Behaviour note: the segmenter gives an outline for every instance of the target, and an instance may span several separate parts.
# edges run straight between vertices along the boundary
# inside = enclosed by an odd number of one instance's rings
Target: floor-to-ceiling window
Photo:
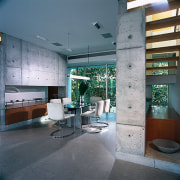
[[[90,97],[94,96],[98,97],[102,97],[102,99],[106,99],[106,66],[104,65],[100,66],[96,66],[86,67],[86,76],[90,77],[89,86],[89,87],[86,94],[85,100],[88,101],[90,100]]]
[[[116,66],[114,65],[108,65],[107,71],[108,69],[107,76],[108,76],[107,81],[107,88],[108,86],[107,92],[107,96],[111,101],[111,110],[112,112],[116,112]]]
[[[91,66],[68,68],[68,73],[75,75],[85,76],[90,77],[90,80],[86,81],[89,83],[89,87],[84,96],[86,102],[89,103],[90,101],[90,97],[95,96],[102,97],[102,99],[111,99],[111,106],[112,112],[115,112],[116,103],[116,66],[114,65],[102,65],[98,66]],[[71,95],[72,101],[78,102],[77,101],[80,99],[78,90],[81,80],[73,79],[71,79],[71,83],[68,83],[71,87],[72,88],[68,87],[68,94],[69,98]],[[69,81],[70,81],[69,77],[68,80]]]

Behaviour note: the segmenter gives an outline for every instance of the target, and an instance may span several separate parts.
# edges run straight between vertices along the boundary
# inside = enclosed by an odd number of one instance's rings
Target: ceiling
[[[88,53],[88,45],[89,47],[89,52],[95,52],[108,51],[115,50],[115,45],[111,42],[115,42],[116,24],[116,19],[118,8],[118,0],[27,0],[0,0],[0,31],[7,34],[38,45],[45,48],[55,51],[68,56],[73,55],[77,55],[81,54]],[[98,22],[101,27],[100,29],[95,28],[92,24],[94,22]],[[111,33],[112,37],[108,38],[104,38],[101,34],[105,34],[106,33]],[[67,51],[68,45],[68,32],[69,34],[69,48],[72,49],[72,52]],[[56,46],[51,43],[59,43],[63,46]],[[43,37],[47,40],[42,40]],[[36,37],[39,35],[40,39]]]

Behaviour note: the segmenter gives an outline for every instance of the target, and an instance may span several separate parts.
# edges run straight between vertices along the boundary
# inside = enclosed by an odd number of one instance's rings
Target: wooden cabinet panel
[[[149,118],[146,122],[146,140],[148,141],[152,141],[154,139],[160,138],[172,140],[177,142],[180,143],[180,120],[162,119],[158,119]]]
[[[39,104],[41,105],[37,105],[24,107],[9,109],[6,109],[6,125],[7,125],[23,121],[30,119],[36,118],[39,117],[44,116],[47,110],[47,104]]]

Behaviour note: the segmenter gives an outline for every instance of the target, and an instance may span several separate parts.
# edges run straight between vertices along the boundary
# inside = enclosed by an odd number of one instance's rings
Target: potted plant
[[[80,104],[84,102],[84,101],[83,98],[84,100],[84,95],[87,90],[89,86],[89,84],[87,82],[83,81],[81,81],[79,87],[80,100]]]

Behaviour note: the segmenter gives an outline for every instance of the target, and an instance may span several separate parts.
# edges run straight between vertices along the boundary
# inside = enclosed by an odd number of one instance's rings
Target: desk
[[[71,113],[75,114],[75,124],[76,128],[81,128],[81,116],[80,118],[81,113],[83,113],[90,110],[91,108],[91,106],[86,104],[84,105],[74,104],[76,105],[70,104],[69,103],[66,107],[69,109],[67,110],[72,112]]]

